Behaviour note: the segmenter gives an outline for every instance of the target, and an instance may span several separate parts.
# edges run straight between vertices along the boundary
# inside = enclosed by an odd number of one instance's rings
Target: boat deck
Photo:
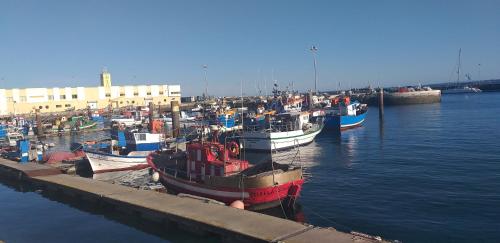
[[[97,201],[111,205],[126,212],[138,215],[147,220],[164,223],[173,223],[188,231],[196,228],[196,233],[205,232],[220,235],[223,240],[229,242],[360,242],[381,242],[375,238],[367,237],[360,235],[340,232],[330,228],[321,228],[250,211],[237,209],[221,205],[209,203],[190,198],[181,197],[153,191],[138,190],[133,188],[80,177],[63,174],[58,170],[49,166],[31,163],[21,164],[0,158],[0,175],[23,180],[30,182],[46,190],[62,192],[67,195],[79,198],[83,201]]]

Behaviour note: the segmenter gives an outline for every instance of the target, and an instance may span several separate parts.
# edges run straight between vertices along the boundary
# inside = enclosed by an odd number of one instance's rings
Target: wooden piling
[[[37,125],[37,134],[35,135],[39,136],[43,136],[44,133],[43,126],[41,119],[40,111],[39,109],[35,109],[35,117]]]
[[[383,120],[384,112],[384,92],[382,87],[381,87],[378,94],[378,98],[379,112],[379,120]]]
[[[89,106],[87,106],[87,113],[88,119],[92,120],[92,114],[91,107]]]
[[[149,102],[149,107],[148,122],[149,122],[148,124],[149,132],[152,133],[153,131],[153,122],[154,110],[154,106],[153,102]]]
[[[178,137],[180,134],[180,115],[179,102],[177,101],[171,101],[172,119],[172,136],[174,137]]]

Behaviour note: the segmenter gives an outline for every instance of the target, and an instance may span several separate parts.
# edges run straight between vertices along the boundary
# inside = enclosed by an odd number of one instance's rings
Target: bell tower
[[[104,68],[100,75],[101,86],[108,88],[111,87],[111,74],[106,70],[108,69]]]

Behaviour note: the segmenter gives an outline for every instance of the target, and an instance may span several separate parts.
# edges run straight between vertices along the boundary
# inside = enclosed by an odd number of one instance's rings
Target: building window
[[[126,95],[124,93],[120,93],[121,98],[122,97]]]
[[[151,95],[151,92],[147,92],[147,95]]]
[[[39,109],[42,109],[43,107],[44,106],[39,106]]]
[[[136,103],[134,102],[136,101],[132,101],[132,104]]]
[[[72,97],[72,99],[77,99],[79,97],[75,94],[73,94]]]
[[[66,99],[66,95],[62,95],[61,94],[60,99]]]
[[[65,104],[65,107],[71,107],[71,105],[69,104]]]
[[[134,92],[134,96],[138,96],[138,93],[136,92]]]
[[[56,108],[61,108],[63,106],[61,105],[56,105]]]
[[[171,92],[172,95],[176,95],[180,94],[180,92]]]
[[[120,101],[120,104],[123,104],[123,101]]]
[[[159,95],[163,95],[164,93],[165,92],[161,91],[160,90]]]
[[[48,100],[54,100],[54,96],[52,95],[48,95]]]
[[[13,97],[7,97],[7,102],[13,102]]]
[[[20,96],[20,102],[26,102],[27,101],[26,96]]]
[[[105,94],[106,97],[110,97],[110,94],[108,93]]]
[[[44,107],[47,109],[49,109],[49,106],[47,105]]]
[[[165,102],[168,100],[164,99],[164,103]]]

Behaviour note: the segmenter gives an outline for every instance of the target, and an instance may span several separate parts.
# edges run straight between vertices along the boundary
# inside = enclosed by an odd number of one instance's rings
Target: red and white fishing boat
[[[226,146],[217,142],[195,142],[187,144],[187,151],[179,152],[156,152],[149,155],[147,159],[148,163],[159,175],[159,179],[169,192],[178,193],[184,193],[209,198],[229,204],[237,200],[243,201],[246,208],[257,210],[276,206],[282,204],[294,202],[298,197],[304,182],[302,167],[271,162],[254,165],[249,165],[248,161],[238,159],[239,148],[237,143],[233,142]]]

